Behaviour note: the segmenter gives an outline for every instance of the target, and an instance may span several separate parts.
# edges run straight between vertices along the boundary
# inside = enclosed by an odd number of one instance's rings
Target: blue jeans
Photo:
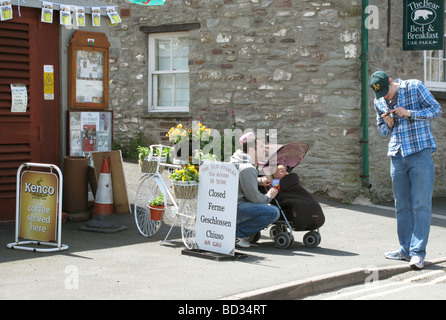
[[[417,153],[404,157],[399,153],[391,158],[391,173],[395,203],[397,226],[397,232],[401,248],[400,251],[404,256],[409,257],[416,255],[424,259],[426,255],[426,248],[430,230],[433,188],[435,171],[431,151],[431,149],[425,149]]]
[[[267,227],[274,222],[279,218],[280,214],[278,207],[268,204],[259,204],[248,202],[239,202],[237,206],[237,219],[236,236],[245,238],[250,236],[258,232]]]

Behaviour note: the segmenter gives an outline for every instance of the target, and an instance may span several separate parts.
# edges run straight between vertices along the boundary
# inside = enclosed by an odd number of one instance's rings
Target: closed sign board
[[[200,249],[213,252],[230,255],[234,255],[236,223],[237,217],[238,182],[239,172],[235,165],[230,163],[204,161],[200,166],[200,177],[198,195],[196,230],[196,241]]]

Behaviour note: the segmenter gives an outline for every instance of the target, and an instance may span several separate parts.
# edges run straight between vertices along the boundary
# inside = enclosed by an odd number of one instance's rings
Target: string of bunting
[[[74,13],[74,17],[77,25],[81,27],[85,26],[85,8],[91,8],[92,25],[99,28],[101,21],[101,9],[105,8],[106,13],[109,18],[112,25],[121,23],[121,18],[116,10],[117,6],[81,6],[51,2],[41,0],[37,0],[42,3],[41,21],[45,23],[53,23],[53,16],[54,6],[59,6],[60,12],[60,25],[73,25],[72,13]],[[0,21],[3,21],[13,19],[13,13],[11,0],[0,0]],[[21,16],[20,11],[20,0],[19,1],[19,16]]]

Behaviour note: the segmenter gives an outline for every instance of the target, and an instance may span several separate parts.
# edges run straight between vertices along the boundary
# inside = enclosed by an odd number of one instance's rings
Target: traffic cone
[[[114,210],[113,199],[113,189],[111,175],[111,170],[110,157],[106,156],[103,159],[101,171],[99,178],[96,194],[93,215],[112,215]]]
[[[84,226],[78,228],[83,231],[90,231],[104,233],[112,233],[127,229],[128,228],[112,221],[111,220],[114,211],[113,196],[113,191],[111,171],[110,157],[106,156],[103,159],[101,171],[98,182],[92,220]]]

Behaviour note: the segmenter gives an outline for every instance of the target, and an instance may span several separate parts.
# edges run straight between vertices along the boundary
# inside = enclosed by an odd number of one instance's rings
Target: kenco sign
[[[444,26],[444,0],[404,0],[403,42],[403,50],[443,50]]]
[[[6,244],[8,248],[37,252],[54,252],[68,249],[67,245],[62,244],[61,240],[62,218],[62,193],[63,177],[59,168],[52,164],[30,163],[24,163],[17,169],[16,208],[16,223],[15,242]],[[30,167],[46,170],[47,171],[31,171]],[[29,245],[38,245],[33,247]],[[44,248],[48,246],[53,248]]]
[[[33,171],[25,171],[21,177],[20,196],[20,236],[23,238],[44,241],[56,241],[56,235],[58,204],[58,179],[56,175],[52,173],[39,172]]]

